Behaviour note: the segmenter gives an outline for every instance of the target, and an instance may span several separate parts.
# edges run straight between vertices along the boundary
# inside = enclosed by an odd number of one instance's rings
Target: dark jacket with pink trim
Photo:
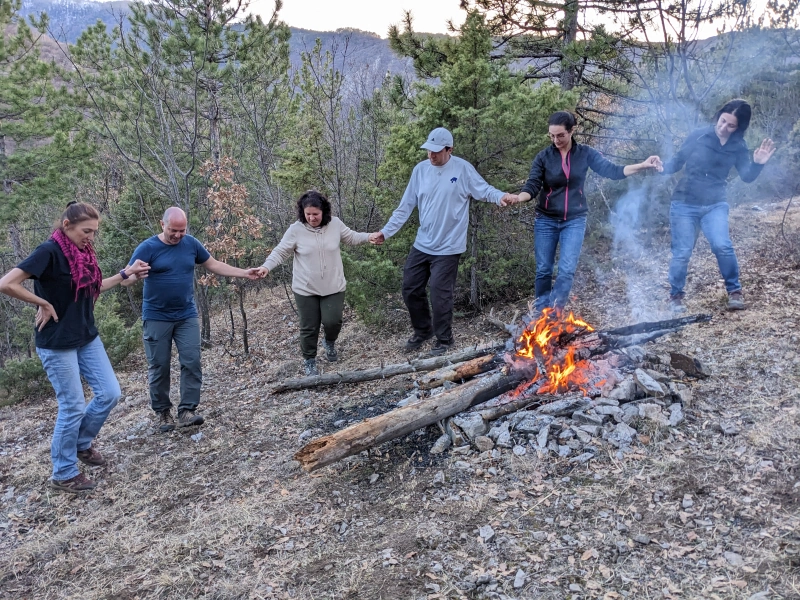
[[[530,194],[533,199],[538,193],[537,213],[562,220],[572,219],[587,214],[588,205],[584,192],[585,179],[589,168],[603,177],[617,180],[625,178],[624,167],[617,165],[606,159],[596,150],[588,146],[576,143],[573,139],[571,150],[563,162],[560,151],[553,145],[539,152],[533,161],[528,179],[522,190]]]

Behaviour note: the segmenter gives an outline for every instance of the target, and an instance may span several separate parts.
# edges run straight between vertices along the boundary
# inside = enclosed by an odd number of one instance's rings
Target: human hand
[[[369,234],[369,242],[374,245],[380,245],[385,242],[385,238],[384,234],[380,231]]]
[[[39,332],[41,331],[51,318],[57,323],[59,319],[54,308],[50,303],[45,303],[47,304],[38,308],[35,319],[35,326]]]
[[[139,259],[137,259],[132,265],[128,265],[123,269],[127,275],[135,280],[140,280],[147,277],[151,268],[149,264]]]
[[[260,273],[260,267],[258,268],[252,268],[246,269],[244,277],[250,280],[258,280],[263,277]]]
[[[655,155],[648,157],[644,162],[640,163],[643,169],[655,169],[659,172],[663,172],[663,164],[659,156]]]
[[[507,193],[500,199],[499,207],[506,207],[520,202],[519,196],[515,194]]]
[[[776,149],[775,145],[771,139],[768,138],[763,140],[759,148],[754,151],[753,160],[754,163],[763,165],[769,160],[774,153]]]
[[[256,269],[255,269],[259,276],[259,278],[264,278],[268,275],[269,271],[270,270],[263,266]]]

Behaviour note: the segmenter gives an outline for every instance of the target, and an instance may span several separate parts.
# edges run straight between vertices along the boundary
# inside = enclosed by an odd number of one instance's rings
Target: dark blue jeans
[[[670,210],[671,239],[672,257],[669,269],[669,280],[672,296],[679,296],[683,294],[689,261],[700,231],[705,235],[717,260],[720,272],[724,280],[726,289],[730,293],[741,289],[738,261],[730,239],[728,222],[729,206],[725,201],[706,206],[672,202]]]
[[[535,307],[537,311],[553,306],[563,309],[568,299],[580,254],[586,226],[586,215],[566,220],[556,219],[542,215],[537,215],[535,220],[534,235],[534,244],[536,264],[535,293]],[[560,251],[555,283],[553,283],[553,273],[557,248]]]

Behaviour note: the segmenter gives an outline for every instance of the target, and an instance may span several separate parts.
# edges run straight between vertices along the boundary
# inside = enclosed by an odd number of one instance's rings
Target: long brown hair
[[[63,231],[63,223],[65,219],[71,224],[75,224],[83,221],[95,219],[99,221],[100,215],[96,208],[89,204],[75,201],[71,201],[67,206],[58,221],[54,224],[54,228]]]

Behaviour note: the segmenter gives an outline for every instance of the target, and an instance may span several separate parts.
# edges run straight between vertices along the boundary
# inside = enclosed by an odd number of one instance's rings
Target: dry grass
[[[457,456],[432,457],[426,452],[439,433],[433,427],[307,476],[291,460],[302,431],[330,432],[338,419],[352,420],[379,413],[404,394],[409,378],[273,396],[269,384],[300,372],[295,320],[280,290],[264,292],[251,312],[254,353],[248,359],[219,347],[204,353],[205,382],[202,409],[208,420],[198,442],[186,434],[155,435],[148,405],[144,358],[135,356],[119,375],[126,396],[103,429],[97,446],[111,458],[110,467],[91,471],[100,484],[95,493],[79,498],[49,492],[45,484],[49,474],[49,437],[56,411],[52,398],[0,409],[0,598],[297,598],[386,599],[484,597],[464,584],[483,574],[510,598],[746,598],[765,589],[770,599],[800,597],[800,488],[798,484],[800,359],[798,352],[800,269],[787,261],[778,230],[785,203],[760,212],[740,208],[730,217],[750,310],[732,314],[723,311],[724,296],[713,256],[701,241],[690,271],[688,303],[692,312],[713,312],[714,319],[652,344],[651,352],[689,351],[708,365],[714,376],[694,384],[694,405],[678,430],[653,432],[650,442],[621,463],[605,448],[597,461],[574,468],[554,459],[510,455],[469,472],[450,467]],[[629,258],[633,272],[605,259],[609,251],[601,245],[584,258],[576,286],[575,310],[600,326],[623,325],[635,319],[624,302],[628,277],[652,320],[663,315],[668,244],[662,234],[642,256]],[[349,317],[341,338],[342,369],[401,361],[402,335],[364,330]],[[497,337],[491,327],[478,320],[457,322],[458,341],[465,344]],[[724,437],[716,427],[721,419],[735,423],[741,433]],[[496,539],[482,544],[477,529],[491,523]],[[519,567],[530,577],[522,590],[511,586]],[[794,231],[800,230],[800,209],[791,209],[788,218]],[[437,470],[446,474],[445,484],[433,484]],[[650,537],[650,545],[632,541],[637,534]],[[503,317],[514,311],[500,306]]]

